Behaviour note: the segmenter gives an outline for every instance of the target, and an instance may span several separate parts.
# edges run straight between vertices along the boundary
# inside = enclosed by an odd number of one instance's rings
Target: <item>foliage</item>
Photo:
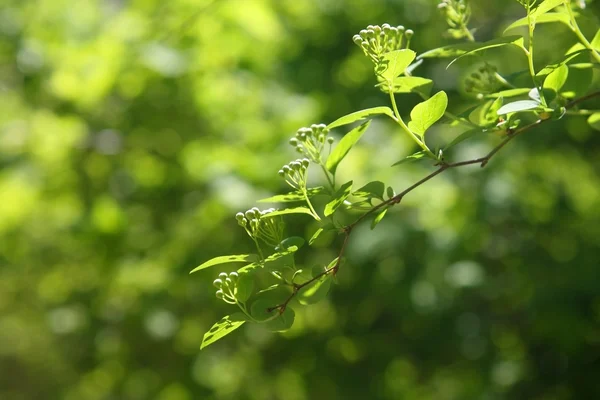
[[[350,113],[329,124],[314,124],[309,128],[301,128],[290,142],[297,152],[308,156],[284,166],[278,173],[295,191],[284,196],[293,196],[306,203],[306,207],[260,210],[255,208],[236,215],[238,222],[246,231],[254,243],[261,258],[237,270],[244,271],[267,288],[254,283],[255,293],[249,294],[245,289],[243,298],[236,296],[236,280],[216,279],[217,297],[239,308],[248,321],[269,324],[283,318],[285,322],[278,325],[278,331],[291,328],[294,314],[288,315],[290,308],[322,300],[343,262],[348,239],[353,230],[363,219],[373,216],[371,230],[384,218],[389,207],[399,203],[411,191],[448,169],[475,164],[485,166],[496,153],[517,136],[551,119],[556,120],[563,118],[569,110],[578,110],[579,104],[600,94],[591,88],[573,101],[563,91],[570,69],[568,63],[573,47],[563,55],[563,61],[541,68],[549,71],[542,75],[534,67],[534,33],[536,22],[553,10],[553,18],[543,22],[566,22],[579,38],[577,45],[585,48],[584,71],[596,68],[600,59],[600,48],[596,48],[584,37],[576,20],[569,0],[518,1],[525,9],[527,16],[509,26],[507,30],[523,25],[528,27],[527,48],[523,36],[513,34],[478,44],[467,26],[471,13],[469,2],[444,0],[438,7],[444,11],[450,37],[469,40],[470,46],[453,45],[424,52],[427,58],[454,56],[447,69],[463,58],[477,56],[483,60],[484,65],[466,79],[465,88],[480,100],[491,98],[479,118],[458,117],[448,113],[448,95],[442,90],[431,96],[414,88],[401,91],[402,87],[412,87],[401,80],[408,78],[416,78],[428,84],[435,81],[415,75],[417,53],[409,48],[414,31],[403,26],[371,25],[354,35],[353,41],[374,64],[374,73],[381,91],[389,95],[391,107],[380,106]],[[399,129],[418,145],[419,151],[394,164],[398,165],[407,161],[430,161],[439,168],[401,193],[382,198],[384,183],[372,182],[356,192],[352,191],[353,181],[336,184],[338,166],[369,128],[372,118],[379,115],[387,116],[398,124]],[[329,226],[345,237],[338,255],[327,267],[318,267],[308,274],[305,267],[295,262],[295,254],[305,242],[300,238],[284,238],[285,222],[280,216],[299,212],[309,214],[319,223],[317,235]],[[510,45],[521,51],[527,60],[528,69],[521,73],[530,75],[532,87],[514,91],[516,82],[498,73],[498,69],[485,58],[486,51]],[[463,161],[448,162],[446,153],[461,141],[489,132],[500,134],[505,138],[485,156]],[[442,149],[431,151],[425,137],[426,132],[444,116],[453,124],[463,126],[466,130]],[[412,107],[409,123],[405,123],[396,105],[396,93],[418,93],[425,100]],[[327,189],[309,188],[308,173],[311,163],[322,171],[328,184]],[[326,143],[331,145],[334,140],[329,130],[367,119],[347,133],[333,149],[326,154]],[[326,201],[325,207],[320,213],[315,210],[308,193],[317,191]],[[359,212],[354,221],[346,225],[339,214],[350,212]],[[191,272],[223,262],[224,257],[216,257]],[[593,128],[597,125],[596,111],[584,111],[592,113],[588,121]],[[214,342],[214,336],[210,335],[203,342],[202,347]],[[526,94],[530,98],[523,100],[504,100]],[[264,291],[278,294],[265,300]],[[230,256],[233,261],[248,256]],[[283,262],[268,262],[271,256]],[[233,332],[233,327],[217,337]],[[376,193],[372,193],[370,186],[377,187]],[[315,240],[314,235],[309,241],[309,246]]]
[[[0,399],[306,400],[311,399],[548,399],[600,397],[595,359],[600,318],[597,278],[600,213],[600,139],[597,134],[599,98],[591,98],[563,112],[524,111],[509,119],[496,113],[505,103],[522,100],[539,102],[524,51],[513,43],[472,53],[447,66],[452,59],[498,37],[523,36],[527,50],[529,22],[524,7],[514,0],[470,1],[471,15],[450,15],[431,0],[303,0],[130,0],[5,0],[0,15]],[[374,75],[375,64],[350,38],[368,24],[386,22],[413,28],[409,49],[417,54],[407,71],[393,80],[397,109],[408,127],[414,106],[443,91],[449,100],[446,112],[423,136],[428,148],[451,163],[488,153],[506,138],[505,129],[550,117],[501,149],[487,167],[449,168],[402,198],[401,204],[374,211],[351,231],[337,275],[315,280],[298,291],[282,318],[260,323],[249,322],[239,307],[216,298],[212,282],[220,278],[223,298],[247,302],[249,314],[261,319],[290,292],[286,286],[268,290],[277,279],[270,273],[293,261],[300,272],[282,277],[302,285],[334,264],[347,235],[339,232],[374,206],[389,200],[440,167],[397,123],[386,83]],[[560,6],[535,18],[534,69],[538,86],[557,68],[552,87],[541,88],[549,104],[568,69],[558,102],[577,100],[599,86],[597,62],[578,33],[597,49],[598,0],[570,2],[579,32]],[[321,161],[325,164],[346,133],[369,121],[369,126],[336,166],[335,196],[322,168],[311,161],[306,173],[306,194],[277,175],[279,167],[310,156],[286,144],[301,125],[338,120],[338,127],[327,126]],[[285,223],[283,249],[271,256],[259,236],[266,267],[248,233],[231,216],[256,206],[261,210],[276,208],[256,233],[265,239],[278,234],[278,218]],[[352,181],[349,195],[334,211],[337,227],[324,214],[325,206],[335,207],[342,184]],[[226,254],[241,256],[187,275],[192,268]],[[234,332],[200,350],[204,336],[215,338],[237,326]],[[456,27],[444,23],[451,16]]]

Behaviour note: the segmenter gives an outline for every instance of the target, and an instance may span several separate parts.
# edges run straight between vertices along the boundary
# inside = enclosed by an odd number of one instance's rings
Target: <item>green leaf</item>
[[[447,67],[448,68],[454,63],[458,60],[468,55],[470,55],[486,50],[502,46],[513,45],[525,50],[523,46],[524,40],[522,36],[518,35],[509,36],[498,38],[482,43],[480,43],[478,47],[463,54],[459,56],[449,63]]]
[[[383,200],[383,196],[385,189],[385,184],[380,181],[372,181],[352,193],[352,195],[357,197],[374,198],[378,199]]]
[[[427,157],[427,153],[423,150],[422,150],[406,157],[392,164],[392,166],[395,166],[410,162],[416,161]]]
[[[237,283],[236,282],[235,296],[237,300],[243,303],[250,297],[253,291],[254,287],[254,274],[252,269],[251,271],[247,271],[242,273],[239,273],[239,277]]]
[[[536,18],[535,23],[537,24],[557,22],[563,23],[569,26],[570,20],[569,16],[563,13],[547,13],[540,16]],[[509,31],[516,28],[520,27],[524,27],[528,26],[528,20],[526,16],[514,22],[510,25],[504,30],[503,35]]]
[[[412,62],[415,58],[416,54],[413,50],[407,49],[400,50],[397,50],[384,54],[380,62],[376,67],[377,75],[384,79],[388,84],[389,87],[393,87],[395,79],[405,72],[405,70]]]
[[[190,271],[190,274],[203,269],[216,265],[228,263],[239,262],[254,262],[259,260],[259,256],[255,254],[244,254],[242,255],[236,255],[222,256],[216,257],[204,263]]]
[[[501,91],[487,95],[486,94],[486,98],[511,97],[513,97],[523,95],[528,93],[532,89],[530,88],[517,88],[513,89],[510,89]]]
[[[594,129],[600,131],[600,112],[596,112],[589,117],[587,121],[590,126]]]
[[[521,100],[509,103],[500,108],[497,112],[498,115],[502,115],[514,112],[537,109],[541,109],[542,108],[539,102],[532,100]]]
[[[533,15],[536,19],[537,22],[541,16],[547,13],[551,10],[559,6],[564,4],[564,0],[544,0],[536,6],[534,13],[533,11]],[[562,14],[564,15],[568,15],[566,12]]]
[[[349,181],[342,185],[336,192],[333,196],[332,200],[325,206],[324,215],[327,216],[331,215],[335,210],[341,206],[346,199],[351,193],[352,185],[353,181]]]
[[[418,56],[417,59],[432,58],[440,58],[457,57],[466,53],[472,50],[477,49],[481,44],[469,42],[455,45],[451,45],[433,49],[423,53]]]
[[[581,66],[574,64],[569,66],[569,73],[566,81],[562,87],[561,92],[561,96],[568,98],[575,98],[584,95],[589,92],[590,86],[593,81],[594,73],[592,69],[585,66]]]
[[[554,95],[558,94],[566,82],[568,77],[569,68],[565,65],[561,65],[561,66],[557,68],[548,75],[544,81],[543,85],[543,89],[548,89],[554,92]]]
[[[384,217],[386,214],[388,209],[387,208],[379,212],[373,220],[371,224],[371,230],[373,230],[379,223]]]
[[[295,313],[293,309],[288,306],[283,313],[274,319],[266,323],[265,325],[268,330],[275,332],[280,332],[285,331],[291,328],[294,322],[295,318]]]
[[[339,164],[344,158],[353,146],[357,143],[361,136],[362,136],[369,126],[371,121],[370,120],[355,128],[345,135],[340,141],[329,156],[327,160],[326,165],[327,170],[334,174]]]
[[[448,104],[448,99],[446,94],[444,91],[440,91],[427,100],[416,105],[410,113],[411,119],[408,126],[412,131],[422,137],[428,128],[430,127],[443,116]]]
[[[280,202],[287,202],[304,201],[306,196],[300,191],[293,191],[295,192],[290,192],[286,194],[276,195],[271,197],[258,200],[258,202],[267,202],[271,203]],[[326,191],[324,187],[318,187],[312,188],[307,189],[307,193],[308,197],[313,197],[313,196],[325,193]]]
[[[433,81],[430,79],[414,76],[405,76],[397,78],[394,83],[393,93],[416,93],[428,98],[430,94],[433,87]]]
[[[499,97],[493,100],[489,100],[479,106],[469,114],[469,120],[477,125],[484,127],[488,127],[497,125],[498,117],[497,111],[502,107],[503,103],[503,97]]]
[[[306,207],[296,207],[294,208],[289,208],[285,209],[277,210],[274,211],[263,215],[261,218],[268,218],[282,215],[295,214],[308,214],[312,216],[312,213],[310,209]]]
[[[388,107],[380,106],[382,107],[377,107],[366,109],[349,114],[342,117],[329,124],[326,129],[330,130],[340,126],[342,126],[353,123],[357,121],[363,120],[366,118],[378,115],[386,115],[395,120],[394,112]]]
[[[320,235],[324,230],[325,229],[321,227],[319,228],[318,228],[316,232],[313,234],[309,240],[309,245],[312,245],[314,242]]]
[[[591,42],[592,47],[596,50],[599,51],[600,51],[600,29],[598,29],[594,37]]]
[[[591,50],[583,48],[585,49],[581,49],[573,51],[569,51],[560,61],[550,64],[546,66],[536,73],[536,77],[541,77],[546,76],[552,72],[556,69],[566,64],[568,64],[575,59],[579,57],[582,61],[586,59],[584,56]]]
[[[201,345],[201,349],[202,349],[222,338],[232,332],[238,328],[246,322],[246,317],[243,313],[239,312],[224,317],[212,326],[210,330],[204,335],[203,340]]]
[[[330,289],[331,285],[331,278],[327,275],[323,275],[322,277],[317,279],[311,283],[304,287],[299,290],[297,295],[297,299],[299,303],[305,305],[314,304],[320,301],[326,297]],[[322,271],[312,276],[314,277],[323,272]]]
[[[302,237],[294,236],[285,239],[281,241],[279,247],[286,251],[290,252],[294,252],[296,251],[304,245],[305,241]]]
[[[473,128],[462,133],[452,140],[449,144],[445,146],[444,151],[445,151],[451,148],[465,140],[466,140],[476,135],[487,131],[483,128]]]

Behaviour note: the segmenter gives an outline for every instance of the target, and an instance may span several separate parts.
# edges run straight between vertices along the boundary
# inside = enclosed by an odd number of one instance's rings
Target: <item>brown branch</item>
[[[294,290],[287,299],[279,305],[267,309],[268,313],[277,310],[282,314],[291,300],[297,295],[298,291],[330,273],[334,275],[337,273],[351,233],[356,226],[368,216],[383,208],[392,206],[400,203],[404,196],[436,176],[447,170],[464,166],[479,164],[482,168],[505,146],[516,137],[523,133],[551,120],[551,118],[540,119],[532,123],[513,131],[507,131],[507,137],[495,147],[486,155],[482,157],[453,163],[441,163],[437,169],[403,191],[375,206],[362,215],[355,221],[342,229],[345,235],[344,240],[335,265],[323,271],[308,281],[298,285],[294,284]],[[581,97],[568,103],[564,108],[569,109],[582,102],[596,97],[600,97],[600,90]]]

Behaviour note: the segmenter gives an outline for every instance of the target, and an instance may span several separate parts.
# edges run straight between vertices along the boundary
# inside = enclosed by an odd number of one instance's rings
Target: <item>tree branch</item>
[[[284,302],[278,305],[268,309],[268,313],[277,310],[281,315],[291,300],[297,295],[298,291],[319,279],[329,274],[335,275],[338,271],[351,234],[354,228],[367,217],[380,210],[400,203],[403,197],[431,179],[447,170],[464,166],[479,164],[482,168],[504,147],[517,136],[547,122],[553,120],[550,118],[545,119],[540,119],[532,123],[513,131],[507,131],[507,137],[495,147],[485,156],[473,159],[451,163],[441,163],[437,169],[403,191],[375,206],[359,217],[352,223],[341,229],[344,233],[345,237],[336,262],[334,266],[323,271],[308,281],[298,285],[294,285],[294,290]],[[596,97],[600,97],[600,90],[583,96],[568,103],[564,108],[569,109],[585,101]]]

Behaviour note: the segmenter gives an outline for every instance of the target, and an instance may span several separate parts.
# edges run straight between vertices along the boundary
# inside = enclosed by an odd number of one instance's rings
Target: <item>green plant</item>
[[[260,210],[256,207],[235,216],[255,245],[257,253],[217,257],[198,266],[192,272],[227,263],[244,263],[235,273],[221,273],[214,282],[217,298],[237,307],[238,311],[220,320],[204,336],[202,348],[225,336],[246,322],[262,323],[274,331],[284,331],[293,325],[295,307],[315,303],[324,298],[342,264],[349,237],[358,224],[370,217],[372,230],[384,218],[388,209],[397,204],[411,191],[447,170],[468,165],[485,165],[512,140],[533,128],[568,115],[589,115],[588,123],[600,131],[600,112],[579,108],[583,102],[600,95],[599,91],[590,90],[593,86],[592,70],[600,65],[600,29],[590,41],[582,33],[576,19],[581,8],[567,0],[519,0],[527,14],[506,28],[504,36],[479,44],[467,26],[471,13],[466,0],[444,0],[440,5],[449,26],[448,35],[467,42],[430,50],[419,55],[409,47],[414,31],[400,26],[370,25],[352,38],[373,64],[378,89],[389,96],[390,105],[366,109],[346,115],[327,125],[317,124],[299,129],[290,143],[303,157],[282,167],[278,173],[293,190],[261,201],[304,205],[279,209]],[[382,182],[374,181],[355,189],[352,181],[339,184],[336,180],[337,167],[370,126],[371,119],[378,116],[389,117],[416,145],[418,151],[393,165],[419,161],[431,163],[437,168],[427,176],[398,193]],[[482,65],[464,81],[465,92],[472,93],[473,106],[459,116],[448,111],[448,95],[443,91],[432,92],[435,83],[430,79],[416,75],[417,66],[431,58],[453,58],[448,67],[465,57],[474,57]],[[302,237],[286,237],[284,217],[289,214],[306,214],[318,222],[319,227],[308,241],[309,246],[325,231],[335,231],[344,236],[338,255],[328,264],[309,268],[296,264],[295,255],[306,242]],[[569,27],[577,41],[567,52],[539,71],[534,67],[534,33],[536,24],[561,23]],[[447,156],[456,145],[472,137],[492,133],[503,138],[487,155],[457,162]],[[523,53],[524,72],[505,76],[486,58],[485,51],[510,45]],[[444,147],[431,148],[426,141],[427,131],[444,117],[451,125],[464,127],[464,131]],[[424,100],[413,108],[407,122],[397,109],[396,94],[415,93]],[[309,187],[309,165],[326,176],[327,187]],[[330,130],[360,122],[334,146]],[[317,196],[326,196],[325,206],[318,212],[311,199]],[[345,224],[340,214],[349,211],[359,214],[352,222]],[[529,35],[505,35],[520,27],[526,27]]]

